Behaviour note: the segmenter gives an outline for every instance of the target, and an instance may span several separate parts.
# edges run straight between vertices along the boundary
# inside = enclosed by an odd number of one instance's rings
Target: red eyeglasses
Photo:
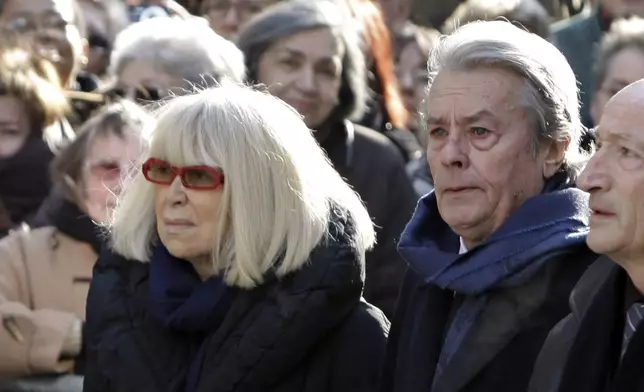
[[[164,185],[170,185],[178,175],[184,187],[188,189],[203,190],[214,190],[224,183],[224,175],[220,170],[207,166],[196,166],[176,167],[171,165],[166,161],[154,158],[150,158],[142,165],[142,171],[145,178],[152,183]]]

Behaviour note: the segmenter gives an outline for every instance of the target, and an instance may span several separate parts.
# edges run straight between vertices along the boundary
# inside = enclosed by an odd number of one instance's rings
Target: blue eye
[[[476,136],[484,136],[488,134],[489,132],[490,131],[485,128],[481,127],[475,127],[471,129],[472,133]]]
[[[436,128],[431,130],[430,129],[429,135],[433,137],[441,137],[447,135],[447,131],[445,129],[441,128]]]

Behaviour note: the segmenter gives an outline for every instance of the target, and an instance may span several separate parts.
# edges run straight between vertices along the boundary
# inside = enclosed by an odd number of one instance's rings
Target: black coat
[[[642,367],[644,360],[644,324],[640,324],[632,338],[624,355],[620,360],[625,319],[625,310],[628,306],[625,302],[626,287],[628,278],[624,270],[607,257],[603,257],[592,265],[580,280],[570,297],[570,308],[572,312],[553,329],[547,339],[537,360],[530,385],[529,392],[565,392],[572,391],[595,392],[644,392],[644,371]]]
[[[273,279],[253,290],[239,290],[221,327],[203,341],[206,347],[203,367],[197,388],[199,392],[237,391],[242,392],[316,392],[373,391],[376,387],[378,371],[383,358],[388,330],[388,323],[382,312],[361,300],[364,269],[351,244],[351,227],[340,222],[331,231],[333,240],[317,247],[312,253],[308,265],[280,281]],[[109,252],[104,252],[96,265],[87,304],[87,360],[84,392],[91,392],[139,392],[184,391],[189,363],[187,352],[195,336],[163,328],[148,312],[145,303],[148,292],[149,264],[128,260]]]
[[[346,122],[336,125],[320,143],[338,172],[354,189],[365,203],[368,211],[376,226],[378,244],[366,255],[366,282],[364,295],[367,301],[381,309],[389,318],[393,317],[396,303],[406,264],[397,251],[396,244],[407,222],[412,214],[418,198],[406,173],[404,161],[394,144],[386,137],[373,130]]]
[[[462,346],[445,369],[442,377],[432,389],[435,368],[440,354],[448,320],[454,313],[455,293],[424,282],[420,276],[410,269],[405,278],[397,310],[392,325],[380,388],[380,392],[491,392],[518,392],[526,390],[535,360],[543,343],[552,327],[567,314],[567,298],[574,285],[585,269],[597,256],[584,247],[574,254],[547,261],[544,268],[527,283],[522,286],[500,290],[493,294],[483,313],[465,337]]]

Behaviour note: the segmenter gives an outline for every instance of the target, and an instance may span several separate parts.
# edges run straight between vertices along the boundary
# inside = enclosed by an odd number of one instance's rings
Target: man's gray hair
[[[245,71],[243,53],[231,42],[218,35],[205,24],[196,18],[191,21],[173,18],[164,18],[158,17],[133,24],[118,34],[112,54],[109,74],[117,77],[130,62],[137,61],[148,61],[168,73],[180,77],[190,85],[205,87],[209,85],[218,84],[225,79],[240,83],[244,81]]]
[[[338,99],[338,104],[332,116],[343,119],[348,118],[355,120],[360,119],[364,113],[368,92],[366,77],[366,63],[360,44],[360,33],[357,26],[351,26],[352,18],[348,13],[348,9],[331,0],[292,0],[269,7],[250,21],[241,33],[237,41],[237,45],[245,55],[248,72],[249,80],[257,82],[257,71],[259,62],[262,56],[270,46],[278,40],[304,31],[319,28],[330,28],[345,48],[345,55],[343,60],[342,83]]]
[[[444,37],[431,53],[428,65],[430,80],[428,86],[428,93],[436,76],[443,71],[459,71],[485,67],[501,68],[517,74],[525,80],[525,88],[522,94],[521,103],[526,112],[534,130],[534,151],[537,152],[546,141],[569,141],[562,168],[567,172],[569,181],[574,182],[588,160],[588,156],[580,148],[580,142],[584,129],[580,120],[578,91],[576,78],[564,55],[550,43],[534,34],[529,33],[505,21],[491,21],[489,22],[474,22],[461,27],[451,35]]]

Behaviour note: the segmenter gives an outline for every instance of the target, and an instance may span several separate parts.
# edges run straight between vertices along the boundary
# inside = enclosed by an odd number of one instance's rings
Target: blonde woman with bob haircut
[[[206,391],[374,391],[389,326],[383,314],[361,298],[364,282],[364,253],[374,244],[374,227],[360,199],[335,171],[298,114],[285,103],[265,93],[231,83],[172,100],[159,113],[149,155],[122,192],[110,227],[113,248],[100,256],[88,299],[86,392],[135,390],[143,392],[165,390]]]

